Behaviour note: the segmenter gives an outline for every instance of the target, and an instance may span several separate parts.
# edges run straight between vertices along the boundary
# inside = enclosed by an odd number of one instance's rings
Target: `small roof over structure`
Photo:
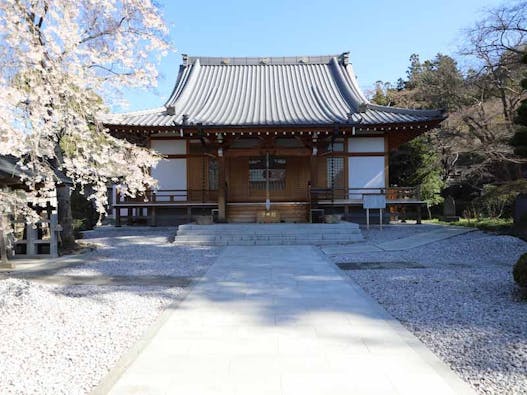
[[[19,164],[20,158],[12,155],[0,155],[0,186],[5,185],[12,185],[21,186],[23,178],[31,176],[32,172],[27,169],[22,169]],[[72,185],[72,180],[59,170],[55,168],[53,168],[55,183],[59,185],[63,184],[68,185]]]
[[[376,105],[369,102],[360,89],[347,52],[339,55],[294,57],[228,58],[214,57],[193,57],[184,55],[175,87],[170,97],[163,107],[143,111],[105,115],[101,121],[109,127],[122,126],[153,128],[199,125],[203,127],[243,127],[292,126],[355,125],[368,129],[375,127],[403,124],[408,125],[426,125],[425,129],[437,126],[446,117],[442,110],[415,110]]]

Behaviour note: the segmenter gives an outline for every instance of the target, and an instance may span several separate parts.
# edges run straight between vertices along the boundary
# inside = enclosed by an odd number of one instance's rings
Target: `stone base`
[[[341,214],[331,214],[327,215],[324,215],[324,222],[328,224],[336,224],[341,222],[342,216]]]
[[[10,262],[9,262],[5,264],[0,263],[0,269],[13,269],[15,268],[15,264]]]
[[[211,215],[197,215],[199,216],[195,216],[195,218],[196,224],[201,225],[209,225],[213,224],[213,216]]]
[[[280,214],[278,211],[274,210],[270,210],[268,211],[263,211],[257,212],[257,217],[256,219],[257,223],[279,223],[281,219]]]
[[[198,225],[188,224],[179,226],[174,242],[177,245],[293,245],[318,245],[347,244],[364,240],[358,225],[350,222],[342,222],[337,224],[299,224],[279,223],[257,224],[228,224]]]

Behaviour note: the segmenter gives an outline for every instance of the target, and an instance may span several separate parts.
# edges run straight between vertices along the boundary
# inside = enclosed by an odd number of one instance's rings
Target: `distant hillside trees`
[[[455,58],[439,53],[433,59],[422,61],[417,54],[411,56],[406,78],[399,80],[395,86],[381,81],[377,82],[372,100],[381,104],[417,108],[445,108],[450,116],[440,127],[403,146],[391,156],[391,183],[425,183],[433,195],[445,188],[450,192],[466,199],[479,197],[490,189],[485,185],[509,183],[521,189],[526,184],[513,182],[522,176],[521,169],[527,158],[526,104],[525,59],[525,50],[527,42],[527,1],[522,1],[489,11],[487,16],[466,31],[458,59],[467,67],[461,68]]]

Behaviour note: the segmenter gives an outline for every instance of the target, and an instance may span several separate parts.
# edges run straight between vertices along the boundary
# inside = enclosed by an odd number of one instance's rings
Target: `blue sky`
[[[377,80],[394,82],[400,77],[404,77],[411,53],[418,53],[422,59],[432,58],[439,52],[454,55],[462,39],[462,30],[470,26],[481,17],[485,8],[492,8],[503,3],[496,0],[401,0],[397,1],[379,0],[316,0],[268,0],[252,1],[248,0],[216,1],[212,0],[186,1],[158,0],[170,29],[177,52],[166,57],[159,66],[160,76],[157,88],[151,91],[127,90],[124,97],[129,103],[128,108],[116,107],[115,111],[127,111],[151,108],[162,105],[168,97],[174,85],[182,54],[206,56],[284,56],[333,54],[350,51],[350,58],[362,89],[371,89]]]

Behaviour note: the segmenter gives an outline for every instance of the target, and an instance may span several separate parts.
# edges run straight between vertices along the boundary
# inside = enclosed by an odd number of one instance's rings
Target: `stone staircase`
[[[290,223],[268,224],[224,224],[202,225],[190,224],[180,225],[174,240],[175,245],[202,245],[213,246],[236,245],[324,245],[347,244],[364,240],[359,227],[356,223],[343,222],[336,224],[294,224]]]

